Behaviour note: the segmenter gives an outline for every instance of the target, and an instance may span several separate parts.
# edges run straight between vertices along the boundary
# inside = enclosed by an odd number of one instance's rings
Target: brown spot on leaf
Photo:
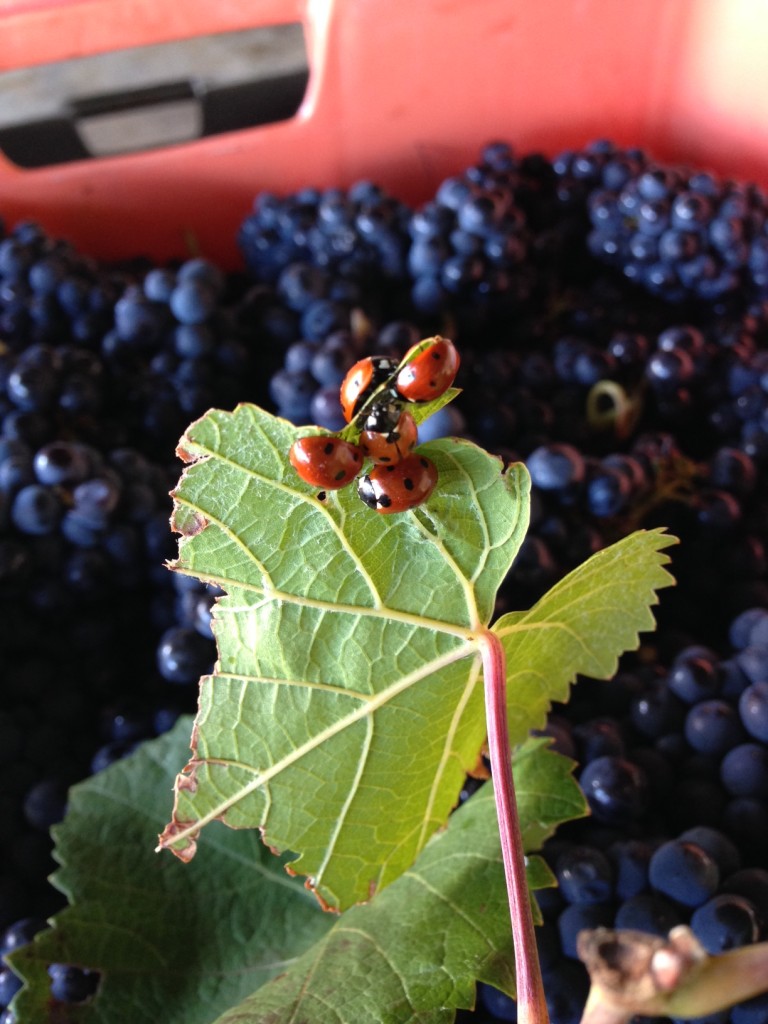
[[[315,897],[318,901],[323,911],[330,913],[339,914],[340,912],[337,908],[329,904],[322,896],[315,887],[314,878],[308,877],[305,881],[304,886],[308,891],[312,892]]]
[[[193,828],[195,824],[194,820],[181,821],[174,818],[166,827],[159,837],[157,851],[168,849],[179,859],[184,863],[189,863],[193,858],[197,850],[197,837],[199,829],[193,834],[186,836],[183,841],[184,845],[177,847],[173,845],[177,840],[179,834]]]
[[[270,852],[276,856],[280,856],[282,851],[278,848],[270,844],[266,837],[264,826],[259,826],[259,831],[262,842],[270,851]],[[287,866],[285,867],[289,874],[295,875],[295,873],[289,870]]]
[[[176,783],[177,791],[195,794],[198,787],[197,768],[201,761],[193,759],[187,764],[177,776]]]
[[[182,438],[175,450],[177,456],[183,463],[190,463],[195,461],[199,457],[187,449],[184,445],[186,438]]]
[[[203,514],[198,511],[176,505],[173,510],[170,522],[171,528],[174,532],[178,533],[186,537],[196,536],[204,530],[208,524],[208,520]]]

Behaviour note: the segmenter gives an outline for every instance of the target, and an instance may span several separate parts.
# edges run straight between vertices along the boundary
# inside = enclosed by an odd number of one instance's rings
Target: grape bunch
[[[759,298],[765,294],[768,264],[768,200],[762,190],[753,185],[744,185],[688,168],[659,165],[640,150],[622,151],[603,142],[582,153],[564,153],[556,162],[556,168],[566,181],[575,179],[584,187],[591,226],[587,241],[590,251],[653,293],[676,302],[690,297],[718,303],[748,292]]]
[[[644,152],[600,141],[550,160],[540,154],[517,155],[502,141],[487,145],[476,163],[440,184],[424,206],[412,210],[374,185],[257,198],[238,235],[244,270],[228,275],[199,257],[171,266],[101,266],[27,222],[0,231],[0,622],[0,652],[5,668],[0,724],[0,811],[5,841],[0,852],[0,951],[26,943],[62,903],[45,879],[54,866],[48,829],[65,814],[68,786],[120,758],[194,708],[197,681],[216,659],[210,612],[219,590],[165,570],[176,549],[169,527],[173,448],[189,422],[210,407],[255,400],[298,425],[317,424],[321,431],[303,433],[291,460],[304,481],[322,491],[354,482],[381,512],[380,479],[404,475],[418,442],[457,433],[528,467],[532,480],[531,528],[498,595],[497,612],[527,607],[575,565],[633,529],[665,524],[682,539],[672,561],[677,582],[658,606],[658,629],[606,684],[581,679],[568,704],[554,707],[545,731],[558,750],[575,758],[592,815],[562,828],[543,850],[560,888],[538,894],[545,922],[537,932],[553,1024],[578,1021],[586,994],[586,973],[574,954],[577,930],[600,922],[660,931],[685,920],[710,950],[768,938],[768,269],[765,199],[758,188],[656,163]],[[410,390],[406,374],[419,376],[420,340],[448,336],[462,352],[458,398],[415,427],[410,403],[434,396]],[[50,964],[51,995],[58,1003],[87,1003],[99,979],[71,964]],[[514,1020],[514,1003],[484,984],[469,1020]],[[717,1023],[755,1024],[766,1019],[764,998],[720,1015]],[[0,1007],[7,1007],[19,983],[8,967],[1,967]]]

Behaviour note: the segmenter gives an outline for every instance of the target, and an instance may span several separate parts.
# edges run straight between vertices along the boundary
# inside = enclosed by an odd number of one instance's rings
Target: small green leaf
[[[234,827],[261,827],[270,846],[299,854],[291,867],[309,876],[321,899],[338,908],[367,899],[409,867],[434,831],[445,824],[468,771],[476,765],[486,730],[476,640],[490,619],[497,589],[521,543],[528,523],[528,475],[521,465],[502,473],[501,462],[467,441],[443,440],[421,447],[437,464],[440,483],[429,503],[411,512],[381,517],[364,506],[351,486],[321,498],[295,475],[286,457],[298,429],[253,406],[241,406],[232,413],[213,411],[192,426],[179,447],[184,458],[196,461],[185,471],[176,494],[175,524],[184,535],[176,568],[223,586],[227,594],[215,605],[214,626],[220,656],[215,674],[203,680],[193,740],[193,758],[177,781],[175,813],[160,842],[188,860],[201,827],[216,818]]]
[[[282,862],[264,847],[257,833],[214,828],[201,840],[198,858],[190,867],[152,853],[152,842],[167,813],[167,796],[179,761],[188,745],[190,718],[181,720],[170,734],[144,745],[134,754],[71,789],[67,817],[55,830],[56,856],[61,865],[52,880],[67,896],[71,905],[54,918],[54,926],[8,959],[29,984],[16,997],[17,1019],[24,1024],[46,1024],[54,1020],[99,1024],[124,1024],[129,1021],[161,1021],[165,1024],[205,1024],[286,967],[334,923],[298,881],[286,875]],[[98,995],[88,1003],[66,1007],[67,1017],[52,1015],[47,967],[50,962],[71,963],[102,972]]]
[[[476,980],[486,981],[514,995],[514,970],[508,906],[491,784],[486,784],[452,816],[446,830],[433,837],[414,865],[368,905],[347,910],[328,933],[283,974],[224,1015],[217,1024],[286,1024],[307,1020],[315,1024],[440,1024],[454,1020],[455,1009],[473,1006]],[[584,799],[571,775],[572,763],[538,741],[528,741],[515,757],[515,780],[526,848],[535,848],[561,821],[585,814]],[[543,859],[533,856],[529,859],[529,885],[533,889],[555,884]]]
[[[619,655],[638,646],[639,633],[656,627],[651,608],[657,602],[656,591],[674,583],[673,577],[662,567],[670,561],[662,551],[678,540],[660,530],[635,532],[591,557],[561,580],[528,611],[506,614],[491,627],[501,640],[506,651],[510,738],[512,743],[520,742],[531,729],[543,726],[552,701],[567,701],[569,688],[577,674],[606,680],[616,672]]]

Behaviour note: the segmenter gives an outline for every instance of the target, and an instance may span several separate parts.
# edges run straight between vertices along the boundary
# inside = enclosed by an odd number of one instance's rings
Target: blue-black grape
[[[768,681],[754,683],[743,690],[738,699],[738,710],[745,729],[752,737],[763,743],[768,743]]]
[[[595,759],[585,766],[580,776],[579,781],[595,818],[601,822],[614,825],[625,825],[640,818],[647,808],[648,792],[648,781],[642,769],[625,758],[609,755],[605,755]]]
[[[562,896],[570,903],[587,904],[604,903],[613,897],[613,868],[607,856],[599,850],[592,847],[577,845],[564,852],[558,859],[556,865],[556,875]]]
[[[716,862],[703,848],[690,841],[675,839],[664,843],[653,853],[649,865],[649,881],[655,891],[686,907],[698,907],[716,893],[720,880],[720,873]]]
[[[48,966],[51,994],[54,999],[66,1003],[83,1003],[94,996],[98,987],[100,973],[72,965],[55,963]]]
[[[691,918],[691,929],[709,954],[714,954],[756,942],[760,935],[760,928],[755,909],[747,899],[736,894],[721,893],[695,909]]]

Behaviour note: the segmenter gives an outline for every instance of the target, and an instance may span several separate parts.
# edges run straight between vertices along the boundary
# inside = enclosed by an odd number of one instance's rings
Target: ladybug
[[[393,402],[375,402],[365,420],[360,439],[360,446],[364,454],[376,464],[392,464],[398,462],[414,448],[418,439],[418,431],[416,423],[410,412],[399,403]]]
[[[396,464],[378,465],[368,474],[361,477],[358,483],[358,493],[362,501],[370,508],[382,514],[390,514],[409,510],[423,503],[432,492],[437,482],[438,475],[435,465],[425,456],[412,451]]]
[[[301,479],[312,486],[330,490],[340,489],[353,481],[362,468],[363,454],[359,447],[333,435],[321,434],[299,438],[292,445],[289,452],[289,460]]]
[[[355,363],[346,374],[340,388],[340,402],[346,422],[350,423],[370,396],[395,373],[398,363],[388,357],[382,356],[368,356]]]
[[[400,369],[395,380],[395,389],[400,396],[408,401],[421,402],[433,400],[443,394],[452,384],[456,376],[460,362],[458,351],[450,340],[437,336],[430,345]],[[406,361],[416,345],[405,356]]]

